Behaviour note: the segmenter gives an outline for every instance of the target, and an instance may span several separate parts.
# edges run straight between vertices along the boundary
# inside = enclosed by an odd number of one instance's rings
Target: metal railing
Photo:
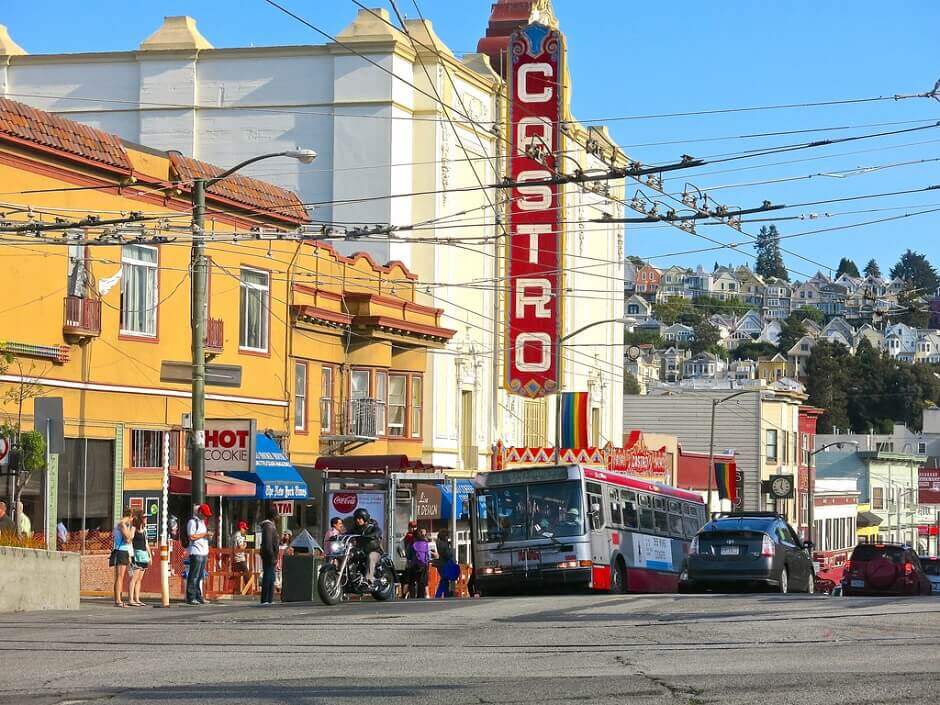
[[[64,301],[63,333],[73,335],[82,335],[99,336],[101,331],[101,302],[97,299],[74,296],[67,296]]]
[[[378,433],[377,414],[379,403],[376,399],[363,398],[348,400],[346,412],[346,434],[364,438],[377,438]]]

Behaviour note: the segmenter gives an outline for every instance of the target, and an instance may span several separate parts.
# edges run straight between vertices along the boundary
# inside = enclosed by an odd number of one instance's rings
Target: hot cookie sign
[[[246,419],[241,420],[225,419],[207,419],[205,425],[205,470],[211,472],[253,472],[255,457],[255,421]]]
[[[563,38],[559,32],[536,22],[514,32],[510,41],[509,178],[515,185],[510,192],[510,205],[508,209],[506,385],[511,392],[531,397],[540,397],[559,390],[560,360],[557,346],[561,324],[560,298],[563,257],[561,222],[562,193],[559,185],[544,183],[558,173],[557,154],[562,150],[560,126],[563,114]]]

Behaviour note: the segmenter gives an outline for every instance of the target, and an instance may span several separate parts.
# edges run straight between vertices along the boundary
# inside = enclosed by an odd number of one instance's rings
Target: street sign
[[[52,454],[62,453],[64,449],[63,406],[63,399],[59,397],[36,397],[34,401],[34,430],[42,434],[47,444],[47,453]]]
[[[210,386],[231,387],[241,387],[242,367],[238,365],[214,364],[205,365],[205,384]],[[161,361],[161,381],[175,383],[189,384],[192,380],[192,366],[190,362]]]
[[[274,501],[270,504],[279,517],[286,517],[293,516],[294,512],[294,502],[292,501]]]
[[[205,455],[205,472],[255,472],[255,421],[250,419],[206,419],[204,435]]]
[[[438,486],[429,484],[417,484],[415,488],[415,493],[416,501],[415,508],[416,512],[415,519],[439,519],[441,516],[441,491]]]

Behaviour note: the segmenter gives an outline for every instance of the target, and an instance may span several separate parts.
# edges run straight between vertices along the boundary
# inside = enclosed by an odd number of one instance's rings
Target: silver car
[[[940,595],[940,557],[919,556],[919,558],[925,573],[931,585],[932,594],[936,595]]]

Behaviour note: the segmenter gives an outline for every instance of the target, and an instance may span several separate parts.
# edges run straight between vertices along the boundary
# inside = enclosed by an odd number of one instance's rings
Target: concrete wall
[[[0,547],[0,612],[72,609],[79,609],[80,581],[80,556],[76,554],[27,549]]]

